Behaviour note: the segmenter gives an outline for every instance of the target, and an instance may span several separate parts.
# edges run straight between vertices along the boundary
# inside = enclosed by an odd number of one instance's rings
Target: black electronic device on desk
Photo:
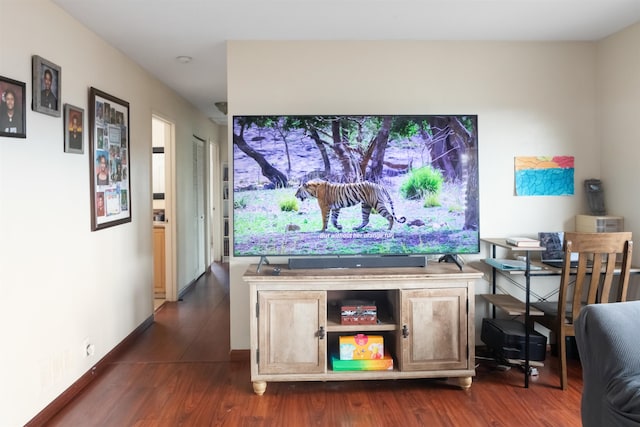
[[[606,215],[606,210],[604,200],[604,196],[602,184],[601,180],[595,179],[588,179],[584,181],[585,191],[587,198],[589,209],[591,215]]]
[[[507,319],[484,318],[482,322],[481,337],[482,340],[498,359],[511,360],[525,360],[525,343],[526,337],[524,323],[517,320]],[[529,360],[534,361],[545,361],[547,337],[534,330],[529,330]]]
[[[562,268],[564,263],[564,256],[565,254],[563,246],[564,238],[564,232],[538,232],[540,243],[547,249],[543,252],[541,252],[541,262],[551,267]],[[577,268],[578,264],[578,253],[571,253],[571,268]],[[589,262],[587,266],[591,266],[591,262]]]

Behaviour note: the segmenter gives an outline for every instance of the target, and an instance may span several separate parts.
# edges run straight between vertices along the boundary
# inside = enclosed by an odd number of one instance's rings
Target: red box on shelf
[[[374,301],[348,300],[342,301],[341,310],[341,325],[375,325],[377,322],[377,309]]]

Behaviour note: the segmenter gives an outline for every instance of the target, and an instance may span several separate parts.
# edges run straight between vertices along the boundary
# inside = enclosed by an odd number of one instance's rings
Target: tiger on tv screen
[[[458,254],[479,253],[479,207],[477,115],[370,115],[276,116],[236,115],[233,119],[233,256],[394,255]]]

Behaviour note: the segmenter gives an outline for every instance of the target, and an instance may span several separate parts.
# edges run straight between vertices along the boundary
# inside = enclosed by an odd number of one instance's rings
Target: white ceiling
[[[106,0],[51,0],[192,103],[206,115],[218,123],[227,123],[224,115],[214,106],[214,102],[226,101],[226,40],[512,40],[547,41],[552,40],[585,41],[599,40],[640,20],[640,0]],[[194,59],[185,65],[177,61],[176,56],[188,55]]]

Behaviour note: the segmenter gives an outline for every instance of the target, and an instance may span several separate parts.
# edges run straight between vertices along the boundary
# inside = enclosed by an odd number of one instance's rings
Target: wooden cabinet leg
[[[257,381],[253,382],[253,387],[254,393],[260,396],[264,394],[265,390],[266,390],[267,384],[265,381]]]
[[[467,390],[471,387],[472,383],[472,377],[468,376],[470,377],[464,377],[458,378],[458,382],[460,387],[465,390]]]

